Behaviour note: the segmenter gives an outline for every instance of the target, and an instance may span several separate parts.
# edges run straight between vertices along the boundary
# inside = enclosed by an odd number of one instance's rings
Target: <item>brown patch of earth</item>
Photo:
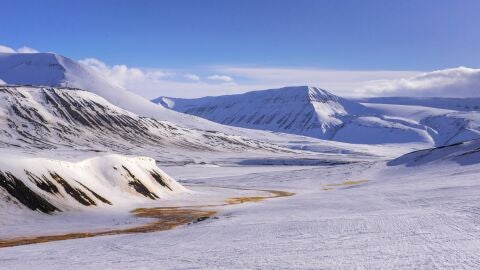
[[[332,190],[335,188],[333,187],[351,186],[359,185],[365,183],[369,181],[370,180],[360,180],[356,181],[345,181],[341,183],[326,184],[323,188],[323,190],[329,191],[327,190]]]
[[[95,232],[86,232],[39,236],[23,237],[8,239],[0,239],[0,248],[57,241],[111,235],[141,233],[145,233],[169,230],[181,225],[202,221],[215,215],[218,212],[214,210],[205,210],[201,208],[224,206],[250,202],[257,202],[273,198],[292,196],[294,193],[282,191],[268,190],[257,190],[270,193],[270,195],[263,196],[239,197],[226,199],[224,203],[209,205],[170,207],[140,208],[131,211],[135,216],[143,218],[152,218],[157,219],[153,222],[129,228],[121,229],[114,229]],[[253,189],[241,189],[244,190],[255,190]]]

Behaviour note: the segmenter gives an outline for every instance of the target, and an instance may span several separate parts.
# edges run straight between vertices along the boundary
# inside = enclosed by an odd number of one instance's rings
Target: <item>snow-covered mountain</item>
[[[30,53],[26,54],[12,53],[0,53],[0,78],[9,84],[25,84],[41,86],[66,87],[73,87],[87,90],[97,94],[109,100],[111,103],[138,114],[137,110],[144,106],[154,108],[141,98],[113,84],[74,60],[52,53]]]
[[[7,84],[78,88],[87,91],[94,93],[106,99],[112,104],[141,116],[152,117],[158,120],[164,120],[172,122],[185,127],[200,128],[212,125],[201,119],[188,115],[180,114],[157,105],[142,97],[118,85],[103,77],[94,70],[72,59],[53,53],[0,53],[0,78]]]
[[[115,151],[121,153],[130,153],[128,149],[162,149],[166,151],[173,148],[188,151],[238,151],[253,150],[276,151],[282,149],[274,145],[239,136],[229,135],[214,131],[204,131],[180,127],[168,122],[140,116],[113,105],[104,99],[92,93],[76,89],[23,86],[0,86],[0,114],[2,118],[0,125],[0,146],[26,149],[70,149],[80,151]]]
[[[374,105],[368,105],[336,96],[325,90],[314,87],[301,86],[250,92],[242,94],[192,99],[184,99],[161,97],[152,101],[173,110],[202,117],[226,125],[304,135],[317,138],[350,143],[405,143],[420,142],[435,145],[441,145],[449,142],[480,137],[480,130],[477,124],[480,120],[476,113],[471,113],[465,118],[451,110],[438,111],[432,108],[427,109],[423,118],[407,117],[402,117],[402,111],[386,113],[384,109]],[[463,124],[457,122],[462,118]]]
[[[0,53],[0,77],[6,84],[15,85],[47,86],[54,87],[75,88],[84,90],[95,94],[103,98],[114,105],[142,117],[150,117],[162,121],[166,121],[179,126],[189,128],[222,132],[228,134],[233,134],[248,137],[257,137],[261,139],[271,138],[271,134],[255,132],[248,130],[218,124],[214,122],[206,120],[202,118],[170,110],[156,104],[112,82],[105,78],[95,70],[88,67],[75,60],[53,53]]]
[[[338,97],[320,88],[301,86],[250,92],[245,94],[214,97],[208,97],[190,100],[161,97],[153,101],[164,106],[177,111],[202,117],[223,124],[251,128],[261,129],[306,135],[321,138],[331,138],[334,134],[336,129],[343,124],[342,119],[352,114],[358,114],[366,109],[361,105]]]
[[[403,165],[408,166],[416,166],[430,164],[436,164],[448,162],[454,162],[461,165],[471,165],[480,163],[480,139],[460,142],[444,146],[421,150],[409,153],[404,155],[389,162],[388,165],[393,166]]]

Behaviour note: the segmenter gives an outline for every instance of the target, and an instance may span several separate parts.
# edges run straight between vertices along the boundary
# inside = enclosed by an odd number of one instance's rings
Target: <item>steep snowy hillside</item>
[[[166,120],[185,127],[199,128],[206,129],[214,124],[199,118],[175,112],[154,104],[148,100],[127,90],[122,87],[115,84],[103,77],[95,71],[87,67],[72,59],[59,55],[51,53],[0,53],[0,78],[8,84],[45,86],[58,87],[70,87],[82,89],[96,94],[104,98],[113,104],[141,116],[152,117],[158,120]],[[209,128],[217,130],[222,129],[221,125],[220,128]]]
[[[352,143],[394,143],[417,142],[431,143],[431,139],[426,129],[406,122],[389,119],[377,114],[373,111],[360,104],[334,95],[325,90],[315,87],[301,86],[250,92],[244,94],[201,98],[192,100],[161,97],[153,101],[177,111],[199,116],[222,124],[296,134],[337,141]]]
[[[35,158],[8,154],[3,151],[0,160],[0,203],[6,211],[18,211],[18,207],[7,207],[15,204],[19,205],[19,209],[28,209],[48,213],[58,212],[75,209],[82,209],[90,207],[103,207],[113,205],[132,205],[136,203],[168,197],[172,194],[188,191],[158,168],[153,159],[142,157],[128,157],[117,155],[105,155],[77,162],[71,162],[41,158]]]
[[[456,143],[449,145],[429,149],[416,151],[411,153],[406,154],[389,162],[388,165],[393,166],[401,165],[412,166],[416,166],[430,164],[442,164],[442,162],[454,162],[463,165],[471,165],[480,163],[480,139]]]
[[[165,150],[169,149],[182,149],[186,151],[242,151],[249,150],[272,151],[283,151],[280,147],[254,140],[213,131],[205,131],[183,128],[151,118],[141,117],[113,105],[102,98],[92,93],[76,89],[57,88],[2,86],[0,90],[0,114],[2,121],[0,121],[0,146],[35,150],[42,149],[70,149],[82,151],[114,151],[122,153],[130,153],[129,148],[137,152],[141,149]]]

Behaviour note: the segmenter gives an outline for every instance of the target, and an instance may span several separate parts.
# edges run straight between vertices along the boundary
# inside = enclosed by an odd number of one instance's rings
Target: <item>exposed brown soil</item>
[[[340,187],[353,186],[360,185],[365,183],[369,181],[367,180],[360,180],[356,181],[346,181],[341,183],[337,183],[327,184],[323,187],[323,190],[329,191],[327,190],[332,190],[336,187]]]
[[[231,205],[249,202],[257,202],[268,199],[282,197],[291,196],[295,194],[283,191],[267,190],[257,190],[271,193],[264,196],[241,197],[229,198],[223,203],[211,205],[184,206],[176,207],[139,208],[132,211],[135,216],[145,218],[152,218],[157,219],[153,222],[123,229],[115,229],[93,232],[84,232],[53,235],[22,237],[7,239],[0,239],[0,248],[57,241],[82,238],[110,235],[154,232],[173,229],[177,226],[205,220],[215,215],[219,211],[211,210],[206,210],[201,208],[207,208]],[[253,189],[242,189],[245,190],[255,190]]]
[[[227,205],[244,203],[249,202],[257,202],[272,198],[283,197],[293,196],[295,194],[293,193],[284,191],[266,190],[260,190],[263,191],[268,192],[272,195],[268,196],[263,196],[243,197],[236,197],[227,199],[226,202]]]

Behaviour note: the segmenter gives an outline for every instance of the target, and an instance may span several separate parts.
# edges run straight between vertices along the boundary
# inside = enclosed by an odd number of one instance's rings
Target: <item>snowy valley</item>
[[[479,195],[480,151],[480,115],[474,99],[344,98],[317,87],[307,86],[288,87],[224,96],[185,99],[161,97],[151,102],[108,80],[77,61],[53,53],[0,53],[0,147],[0,269],[122,269],[448,269],[477,269],[480,265]]]

